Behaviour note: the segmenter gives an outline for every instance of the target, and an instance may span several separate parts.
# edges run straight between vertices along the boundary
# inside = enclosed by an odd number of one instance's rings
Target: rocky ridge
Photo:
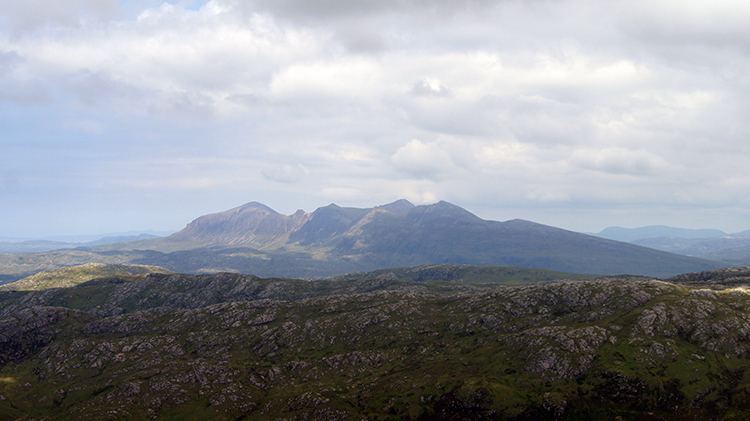
[[[664,280],[642,277],[618,277],[546,282],[515,287],[431,281],[404,281],[388,276],[322,281],[268,279],[232,274],[202,275],[154,274],[139,278],[118,277],[106,278],[63,289],[0,293],[0,419],[284,419],[288,420],[461,419],[703,419],[750,416],[747,371],[750,352],[750,269],[738,268],[678,276]]]

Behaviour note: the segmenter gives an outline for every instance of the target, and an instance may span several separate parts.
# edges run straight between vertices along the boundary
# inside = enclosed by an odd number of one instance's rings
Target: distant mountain
[[[90,248],[91,252],[106,252],[147,250],[161,254],[128,262],[161,266],[180,272],[230,270],[267,276],[323,276],[360,270],[433,264],[457,264],[513,266],[592,274],[636,274],[654,276],[665,276],[720,267],[719,263],[677,255],[521,220],[501,222],[484,220],[457,206],[443,201],[432,205],[415,206],[407,201],[402,200],[389,204],[365,209],[340,207],[334,204],[320,208],[310,214],[300,211],[286,217],[260,203],[252,202],[230,210],[197,218],[180,231],[167,237]]]
[[[0,242],[0,253],[41,253],[53,250],[69,249],[77,247],[78,244],[69,243],[57,241],[41,240],[24,240],[20,241],[6,241]]]
[[[691,229],[677,228],[659,225],[650,226],[635,228],[609,227],[594,235],[604,238],[619,241],[628,242],[632,242],[643,239],[662,238],[701,239],[723,236],[727,235],[725,232],[714,229]]]
[[[55,250],[60,250],[71,249],[81,247],[90,247],[100,245],[130,241],[158,238],[158,236],[145,233],[135,235],[129,235],[107,236],[94,240],[82,242],[76,242],[52,240],[0,240],[0,253],[42,253]]]
[[[133,235],[107,236],[96,240],[76,245],[79,247],[84,246],[92,246],[131,241],[143,240],[159,238],[159,236],[145,233],[141,233],[143,234]]]
[[[610,227],[595,235],[606,238],[622,241],[667,252],[727,263],[731,265],[750,265],[750,230],[732,234],[727,234],[720,230],[706,229],[696,230],[657,226],[629,229],[614,227]]]
[[[750,246],[750,237],[731,236],[730,235],[706,239],[691,239],[669,238],[659,238],[638,240],[632,243],[660,249],[668,247],[672,252],[691,256],[701,256],[716,255],[720,256],[726,251]]]

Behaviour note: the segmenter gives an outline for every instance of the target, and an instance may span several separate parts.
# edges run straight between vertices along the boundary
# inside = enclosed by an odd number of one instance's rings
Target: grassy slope
[[[98,278],[111,277],[124,277],[138,275],[144,275],[150,273],[170,273],[170,271],[160,267],[155,266],[110,264],[100,263],[88,263],[83,265],[68,267],[47,271],[43,271],[18,281],[0,286],[0,291],[8,291],[12,290],[19,291],[40,290],[52,288],[70,287],[82,283]]]

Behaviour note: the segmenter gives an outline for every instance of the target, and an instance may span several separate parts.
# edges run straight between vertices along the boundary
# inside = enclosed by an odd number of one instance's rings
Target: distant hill
[[[83,265],[71,267],[66,267],[49,271],[43,271],[18,281],[0,286],[0,291],[23,291],[42,290],[52,288],[58,288],[69,287],[95,279],[109,277],[120,277],[140,275],[145,275],[151,273],[172,273],[163,268],[153,266],[135,265],[127,265],[96,263],[89,263]]]
[[[181,272],[237,271],[265,276],[288,276],[299,277],[324,276],[361,270],[433,264],[512,266],[569,272],[607,275],[624,273],[664,277],[684,272],[691,272],[721,267],[719,263],[677,255],[521,220],[501,222],[484,220],[457,206],[446,202],[420,206],[402,200],[385,205],[368,208],[347,208],[331,204],[308,214],[301,210],[289,216],[283,215],[260,203],[252,202],[230,210],[197,218],[180,231],[167,237],[94,247],[86,250],[95,253],[107,253],[148,251],[153,254],[128,262],[161,266]]]
[[[143,233],[136,235],[129,235],[107,236],[94,240],[83,242],[60,241],[52,240],[0,240],[0,253],[9,253],[13,254],[26,253],[41,253],[58,250],[72,249],[82,247],[88,247],[113,243],[158,238],[158,236],[150,234]]]
[[[630,229],[615,227],[610,227],[595,235],[604,238],[630,242],[630,243],[663,251],[715,261],[719,261],[729,265],[750,265],[750,230],[731,234],[727,234],[720,230],[706,229],[697,230],[676,228],[663,226],[650,226]]]
[[[609,227],[594,235],[604,238],[618,241],[631,242],[642,239],[665,238],[698,239],[704,239],[722,236],[727,236],[725,232],[715,229],[691,229],[677,228],[659,225],[649,226],[634,228]]]
[[[24,240],[22,241],[4,241],[0,242],[0,253],[41,253],[54,250],[69,249],[76,248],[78,244],[57,241],[41,240]]]

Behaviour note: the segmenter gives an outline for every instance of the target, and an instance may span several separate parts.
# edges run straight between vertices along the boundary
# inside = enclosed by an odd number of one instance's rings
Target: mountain
[[[41,253],[56,250],[60,250],[94,246],[122,242],[158,238],[158,236],[146,233],[142,233],[137,235],[125,235],[105,236],[94,240],[83,242],[60,241],[50,240],[10,240],[0,239],[0,253],[12,253],[16,254],[23,253]],[[85,236],[86,239],[91,236]]]
[[[629,242],[633,244],[673,253],[715,261],[723,262],[729,265],[750,265],[750,231],[745,231],[728,235],[722,231],[709,229],[694,230],[668,227],[664,226],[651,226],[631,229],[616,227],[610,227],[595,235],[600,237]]]
[[[691,229],[677,228],[659,225],[650,226],[635,228],[609,227],[594,235],[600,237],[618,241],[628,242],[632,242],[643,239],[662,238],[701,239],[713,238],[728,235],[722,231],[714,229]]]
[[[363,270],[431,264],[461,264],[528,267],[568,272],[611,275],[624,273],[662,277],[721,267],[720,263],[667,253],[521,220],[500,222],[484,220],[462,208],[443,201],[430,205],[415,206],[404,199],[396,202],[371,208],[348,208],[332,204],[308,213],[300,210],[289,216],[281,214],[262,204],[254,202],[223,212],[202,216],[189,223],[184,229],[167,237],[97,246],[79,250],[113,257],[118,253],[130,253],[132,257],[119,263],[155,265],[179,272],[237,271],[265,276],[314,277]]]
[[[663,237],[659,238],[643,239],[631,242],[632,243],[685,255],[700,257],[709,256],[717,256],[719,260],[724,260],[725,254],[729,255],[731,250],[745,248],[750,246],[750,237],[733,235],[724,236],[705,239],[695,239],[667,238]]]
[[[78,244],[69,243],[57,241],[41,240],[24,240],[20,241],[6,241],[0,242],[0,253],[39,253],[54,250],[77,248]]]
[[[300,211],[290,216],[281,215],[261,204],[251,203],[229,211],[198,218],[181,231],[162,240],[166,242],[219,246],[246,246],[269,253],[294,251],[300,253],[317,254],[334,261],[345,261],[363,270],[385,267],[410,266],[424,264],[463,264],[532,267],[578,273],[616,274],[625,273],[663,276],[718,267],[715,263],[660,252],[632,245],[598,238],[522,220],[501,222],[484,220],[459,207],[444,201],[431,205],[415,206],[404,200],[392,204],[366,209],[340,207],[334,204],[320,208],[309,214]]]
[[[750,271],[747,267],[686,274],[663,280],[632,276],[550,281],[518,286],[497,285],[499,280],[516,269],[441,266],[357,274],[315,281],[221,273],[208,275],[160,274],[103,277],[68,288],[27,291],[0,291],[0,420],[135,420],[441,420],[709,420],[750,418],[750,383],[747,361],[749,355]],[[465,282],[464,275],[474,270],[485,274],[480,283]]]

